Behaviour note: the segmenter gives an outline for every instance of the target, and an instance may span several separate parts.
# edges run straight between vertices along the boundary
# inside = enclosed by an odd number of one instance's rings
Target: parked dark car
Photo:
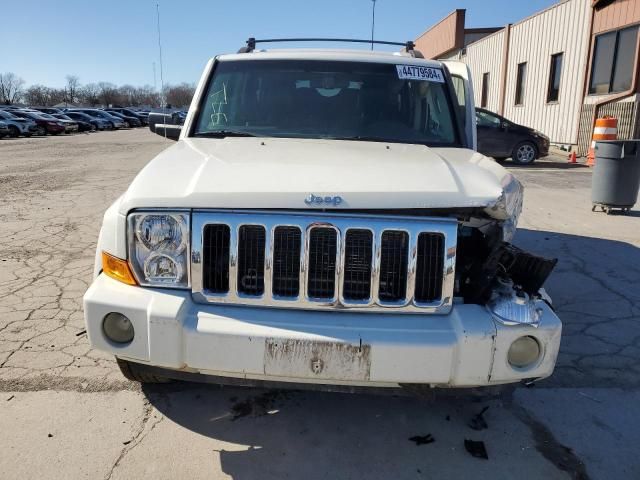
[[[51,114],[58,114],[63,113],[62,110],[63,109],[51,107],[28,107],[31,109],[40,111],[44,113]]]
[[[83,109],[73,109],[65,110],[64,114],[69,111],[80,112],[85,113],[95,118],[100,118],[106,120],[110,122],[113,128],[126,128],[126,124],[123,119],[117,116],[111,114],[103,110],[90,108],[85,108]]]
[[[139,119],[142,125],[145,126],[148,124],[148,115],[144,115],[140,112],[125,108],[117,107],[111,107],[109,108],[105,108],[105,111],[112,112],[116,112],[120,113],[129,117],[133,117]]]
[[[120,118],[124,121],[127,128],[138,127],[142,126],[141,120],[136,117],[130,116],[118,111],[106,110],[109,114]]]
[[[100,118],[93,117],[87,114],[82,112],[71,111],[67,111],[63,114],[75,121],[88,123],[98,130],[109,130],[113,128],[111,122]]]
[[[34,120],[38,128],[37,133],[39,135],[51,134],[56,135],[65,132],[66,128],[65,124],[59,120],[54,118],[45,118],[43,112],[28,110],[14,110],[10,112],[17,116]]]
[[[0,138],[2,138],[6,136],[10,136],[10,132],[8,124],[1,120],[0,121]]]
[[[498,162],[510,157],[514,163],[524,165],[533,163],[538,158],[548,156],[550,139],[542,133],[531,128],[517,124],[497,114],[481,108],[476,108],[477,134],[477,148],[480,153],[495,158]]]
[[[64,133],[68,134],[70,133],[74,133],[78,132],[79,128],[78,124],[74,120],[68,119],[60,119],[53,115],[45,113],[42,113],[41,116],[46,119],[51,120],[55,120],[62,123],[65,128]]]
[[[78,126],[77,132],[81,132],[92,131],[97,128],[91,124],[85,121],[74,119],[64,114],[52,114],[52,116],[59,119],[64,122],[72,122]]]

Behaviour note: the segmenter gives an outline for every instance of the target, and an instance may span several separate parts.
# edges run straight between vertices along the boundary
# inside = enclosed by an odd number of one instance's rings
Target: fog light
[[[116,343],[128,343],[132,341],[134,337],[134,329],[132,323],[125,315],[115,312],[111,312],[104,317],[103,322],[103,331],[108,339]]]
[[[515,340],[511,345],[508,352],[508,361],[513,367],[522,368],[528,367],[538,360],[540,353],[540,346],[536,339],[530,336],[524,336]]]

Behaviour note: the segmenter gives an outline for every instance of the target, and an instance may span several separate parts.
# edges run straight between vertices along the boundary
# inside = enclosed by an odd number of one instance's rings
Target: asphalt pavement
[[[58,137],[0,140],[0,432],[0,470],[2,478],[194,478],[268,478],[342,479],[355,478],[630,479],[640,478],[640,304],[640,211],[637,205],[628,217],[591,212],[590,193],[591,169],[566,163],[565,157],[553,156],[530,167],[508,167],[525,185],[525,205],[515,243],[535,253],[560,259],[546,286],[565,328],[555,375],[530,388],[519,387],[497,398],[439,395],[435,397],[356,395],[332,393],[246,389],[182,383],[142,388],[123,379],[111,357],[89,349],[84,331],[81,298],[91,280],[95,245],[103,212],[148,160],[171,143],[142,129]],[[472,457],[470,450],[483,457],[478,443],[482,441],[487,458]]]

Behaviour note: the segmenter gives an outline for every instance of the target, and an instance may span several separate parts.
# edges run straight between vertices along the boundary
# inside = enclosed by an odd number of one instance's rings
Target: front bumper
[[[523,325],[506,326],[494,320],[483,306],[457,304],[448,315],[387,314],[291,310],[248,307],[194,304],[188,291],[132,287],[100,274],[84,295],[84,310],[89,340],[93,347],[131,361],[172,370],[236,378],[298,383],[388,387],[411,383],[447,387],[472,387],[514,382],[524,379],[548,377],[553,371],[561,338],[561,322],[545,302],[540,301],[538,306],[543,310],[542,322],[537,328]],[[512,342],[525,334],[538,339],[542,352],[538,361],[525,369],[515,369],[507,362],[507,352]],[[109,312],[120,312],[130,318],[135,330],[135,337],[129,345],[121,346],[110,342],[102,331],[102,319]]]
[[[547,137],[543,137],[538,140],[538,155],[540,158],[545,157],[549,155],[550,141]]]

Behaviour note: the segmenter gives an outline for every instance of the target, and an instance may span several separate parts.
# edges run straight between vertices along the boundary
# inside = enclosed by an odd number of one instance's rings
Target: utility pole
[[[161,91],[160,93],[161,107],[164,107],[165,102],[164,99],[164,90],[163,73],[162,52],[161,41],[160,28],[160,24],[159,3],[156,4],[157,10],[157,27],[158,39],[159,53],[160,71]]]
[[[371,37],[371,50],[375,49],[374,48],[374,40],[375,20],[375,12],[376,0],[372,0],[372,18]]]
[[[156,63],[154,62],[152,62],[153,76],[154,86],[154,90],[157,90],[156,71]]]

